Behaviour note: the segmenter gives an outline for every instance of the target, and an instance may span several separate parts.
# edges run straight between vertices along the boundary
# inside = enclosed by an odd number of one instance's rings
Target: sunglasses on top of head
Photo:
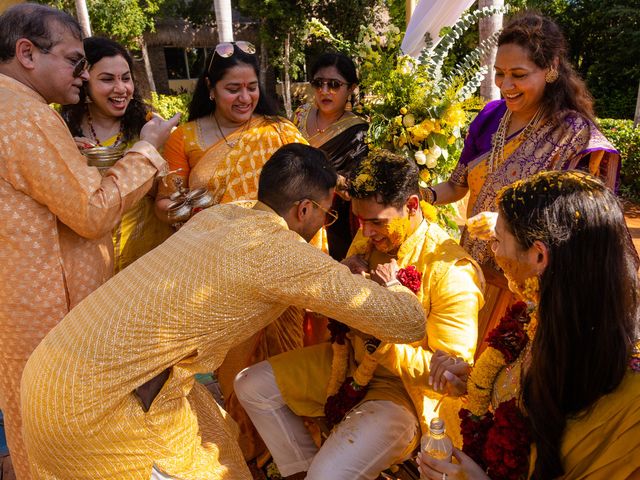
[[[255,46],[251,43],[247,41],[239,41],[235,42],[222,42],[216,45],[216,46],[210,60],[208,71],[210,70],[213,58],[216,54],[223,58],[227,58],[232,57],[235,51],[234,46],[236,46],[243,52],[247,54],[254,55],[256,52]]]
[[[321,90],[326,84],[328,90],[333,93],[337,91],[344,85],[348,85],[348,83],[335,79],[330,79],[316,78],[310,81],[310,85],[317,90]]]

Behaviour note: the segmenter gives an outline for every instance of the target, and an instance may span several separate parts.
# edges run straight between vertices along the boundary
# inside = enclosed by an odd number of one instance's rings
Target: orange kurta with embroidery
[[[125,209],[140,199],[151,186],[158,169],[165,168],[165,162],[148,142],[137,142],[130,154],[116,164],[103,179],[96,168],[87,166],[86,159],[79,151],[63,120],[38,93],[12,78],[0,74],[0,337],[2,344],[0,351],[0,408],[3,412],[13,464],[20,479],[29,479],[29,470],[21,436],[19,384],[24,365],[34,348],[71,308],[112,275],[112,253],[111,232]]]

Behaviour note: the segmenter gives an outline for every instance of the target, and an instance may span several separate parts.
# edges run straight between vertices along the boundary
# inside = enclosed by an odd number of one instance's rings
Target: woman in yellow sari
[[[449,180],[425,190],[426,200],[436,204],[447,204],[459,200],[469,193],[467,216],[470,220],[462,233],[461,244],[483,268],[487,282],[484,307],[479,316],[479,338],[483,338],[514,299],[499,268],[494,263],[489,246],[490,229],[486,222],[496,216],[477,215],[483,212],[495,212],[495,200],[500,188],[544,170],[580,169],[599,176],[611,190],[616,188],[619,170],[619,154],[595,126],[592,100],[584,84],[568,62],[566,42],[558,26],[549,19],[533,13],[525,13],[511,21],[500,34],[495,64],[496,82],[504,99],[488,103],[470,126],[464,149],[457,166]]]
[[[91,37],[84,40],[84,49],[89,65],[90,78],[81,94],[81,103],[62,107],[62,115],[81,150],[93,147],[109,147],[125,149],[135,143],[151,109],[145,102],[136,87],[132,58],[126,49],[114,41],[100,37]],[[121,221],[113,231],[114,253],[114,268],[115,274],[164,241],[172,232],[170,228],[158,220],[154,213],[154,192],[152,191],[123,214]]]
[[[244,200],[256,200],[259,176],[263,166],[273,153],[285,143],[308,143],[294,125],[286,119],[274,115],[275,109],[261,90],[258,79],[258,65],[254,46],[248,41],[220,43],[216,46],[196,87],[189,109],[189,121],[175,130],[165,145],[164,155],[173,174],[159,188],[156,205],[162,219],[171,201],[168,197],[179,187],[191,189],[208,188],[216,203]],[[243,409],[239,404],[233,390],[233,381],[237,373],[248,366],[277,354],[302,346],[302,330],[303,312],[292,307],[281,317],[238,347],[231,349],[216,374],[224,398],[225,408],[239,425],[241,433],[239,441],[246,459],[250,460],[264,451],[264,446]]]
[[[467,400],[458,417],[462,419],[463,452],[454,451],[459,464],[444,463],[421,454],[418,459],[426,479],[522,479],[607,480],[640,479],[640,281],[637,273],[640,262],[625,223],[624,215],[616,196],[596,178],[581,171],[547,171],[507,187],[499,194],[496,238],[492,246],[497,264],[502,268],[512,290],[527,301],[513,307],[489,337],[489,346],[478,360],[465,383],[467,365],[444,354],[434,355],[430,366],[435,385],[441,385],[451,393],[467,393]],[[454,422],[449,422],[449,431],[455,432]]]

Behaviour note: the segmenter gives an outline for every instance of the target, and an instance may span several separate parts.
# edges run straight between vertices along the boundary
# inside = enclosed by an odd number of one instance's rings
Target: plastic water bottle
[[[422,436],[421,441],[421,448],[422,452],[431,457],[439,460],[443,460],[451,463],[453,448],[452,442],[445,432],[445,427],[444,422],[440,417],[435,417],[430,421],[429,433]]]

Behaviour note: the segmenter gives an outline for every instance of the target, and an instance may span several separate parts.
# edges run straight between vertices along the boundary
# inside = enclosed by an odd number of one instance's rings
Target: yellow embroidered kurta
[[[421,303],[426,320],[426,329],[421,340],[410,345],[392,344],[381,344],[374,355],[378,363],[365,400],[391,400],[416,412],[423,431],[427,431],[429,419],[436,415],[433,410],[440,396],[428,386],[429,365],[432,354],[437,348],[458,355],[469,361],[473,359],[477,338],[477,314],[482,305],[483,278],[479,268],[462,248],[437,225],[424,220],[402,245],[397,254],[398,267],[403,268],[413,264],[422,274],[422,284],[417,296]],[[288,405],[298,416],[323,416],[332,356],[331,346],[327,343],[277,356],[270,360],[280,389]],[[353,350],[349,376],[364,355],[364,338],[350,331],[349,336]],[[368,244],[360,229],[347,256],[365,253]]]
[[[64,316],[70,309],[112,275],[112,253],[111,232],[125,209],[140,199],[151,186],[156,172],[166,164],[148,142],[140,142],[133,147],[134,151],[116,164],[103,179],[96,168],[87,166],[85,157],[81,154],[63,120],[40,95],[25,85],[0,73],[0,333],[2,341],[0,352],[0,406],[2,410],[14,467],[20,479],[29,479],[28,466],[20,433],[19,384],[23,367],[32,351],[40,341]]]
[[[391,342],[416,341],[424,334],[424,311],[414,295],[403,287],[386,289],[357,276],[289,230],[283,219],[261,203],[252,210],[228,203],[200,212],[167,241],[108,281],[76,307],[38,346],[25,368],[22,385],[25,437],[36,479],[148,479],[154,462],[165,473],[184,479],[250,479],[250,475],[237,444],[211,399],[207,418],[199,414],[202,400],[191,403],[194,374],[215,371],[231,348],[237,346],[280,316],[290,305],[314,310]],[[170,367],[171,375],[146,414],[132,391]]]
[[[172,171],[182,169],[176,175],[181,177],[184,185],[192,189],[207,187],[211,192],[217,204],[241,200],[257,200],[259,175],[263,166],[276,150],[288,143],[308,143],[292,123],[282,118],[258,115],[248,125],[235,131],[224,140],[220,141],[204,149],[200,121],[196,120],[177,128],[172,134],[165,147],[165,155]],[[235,395],[233,384],[236,375],[246,367],[282,352],[301,347],[303,343],[303,312],[292,308],[281,318],[231,350],[216,374],[225,402],[225,407],[232,417],[239,423],[241,432],[240,444],[247,460],[251,459],[263,452],[265,448],[259,436]],[[159,197],[167,197],[174,189],[170,178],[166,185],[160,185]],[[319,247],[327,244],[323,229],[311,242]]]

